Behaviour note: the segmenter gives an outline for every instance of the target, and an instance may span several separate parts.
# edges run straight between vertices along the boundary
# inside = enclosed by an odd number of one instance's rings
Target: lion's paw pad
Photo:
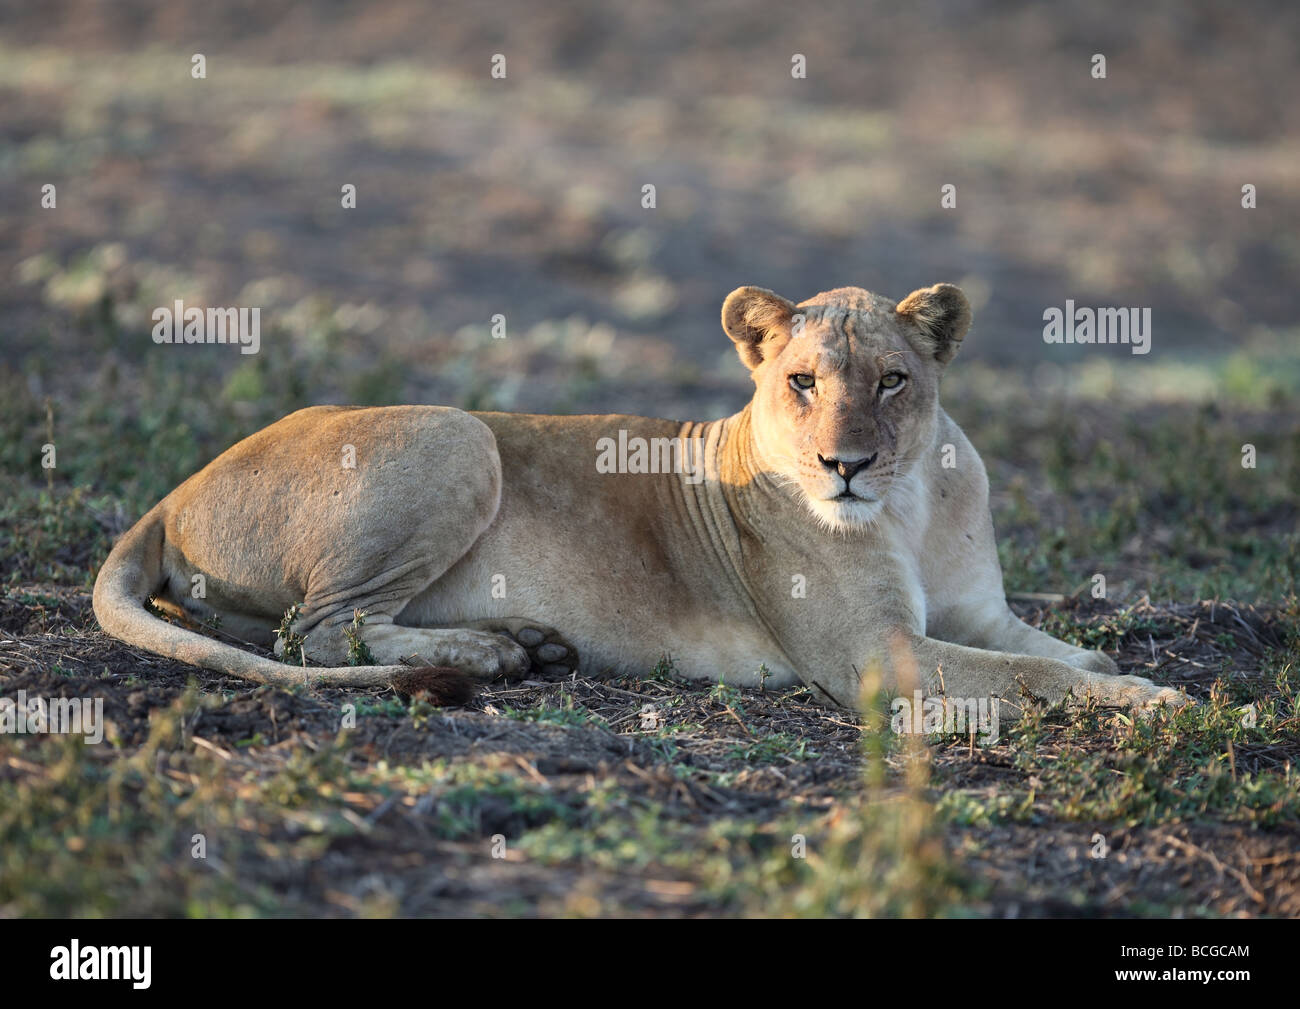
[[[518,643],[527,652],[530,662],[530,675],[554,680],[568,677],[579,668],[578,651],[554,629],[522,619],[504,619],[479,622],[471,626],[503,635]]]
[[[545,663],[559,663],[568,653],[568,648],[557,643],[549,642],[537,647],[535,651],[535,657]]]

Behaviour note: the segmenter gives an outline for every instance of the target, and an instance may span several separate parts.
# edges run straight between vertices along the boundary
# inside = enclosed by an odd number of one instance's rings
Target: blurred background
[[[755,283],[799,300],[834,286],[859,285],[895,298],[940,280],[963,285],[977,322],[946,382],[945,402],[989,463],[1010,589],[1069,592],[1099,569],[1119,592],[1274,597],[1295,591],[1300,460],[1300,180],[1300,6],[1262,1],[1047,4],[969,0],[881,2],[443,3],[52,1],[0,4],[0,465],[16,490],[0,528],[0,549],[17,579],[83,580],[113,533],[232,441],[294,408],[313,403],[440,402],[472,408],[714,417],[740,409],[752,385],[717,323],[721,301],[734,286]],[[157,347],[149,337],[151,310],[173,303],[261,307],[262,353],[246,357],[227,347]],[[1152,308],[1152,353],[1044,345],[1042,311],[1066,302]],[[41,472],[39,447],[55,431],[59,469]],[[489,319],[505,315],[508,338],[491,340]],[[57,186],[57,209],[41,209],[42,185]],[[1257,446],[1257,468],[1241,468],[1242,444]],[[356,210],[339,205],[343,185],[356,185]],[[956,209],[941,208],[941,186],[956,186]],[[190,77],[194,53],[206,57],[206,80]],[[1256,186],[1258,209],[1242,209],[1244,184]],[[806,57],[807,78],[791,77],[793,55]],[[1091,76],[1095,53],[1106,56],[1106,79]],[[490,76],[496,53],[506,57],[506,79]],[[657,207],[642,207],[644,184],[656,186]]]

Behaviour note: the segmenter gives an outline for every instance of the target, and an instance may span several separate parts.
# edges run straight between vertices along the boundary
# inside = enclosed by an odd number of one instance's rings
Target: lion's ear
[[[972,314],[968,300],[960,288],[950,284],[943,283],[911,292],[896,308],[897,315],[912,325],[907,337],[918,353],[930,356],[944,366],[954,357],[971,324]]]
[[[735,344],[742,362],[752,370],[762,363],[765,358],[778,351],[789,339],[791,322],[796,305],[769,290],[750,286],[735,289],[724,301],[721,319],[723,329]]]

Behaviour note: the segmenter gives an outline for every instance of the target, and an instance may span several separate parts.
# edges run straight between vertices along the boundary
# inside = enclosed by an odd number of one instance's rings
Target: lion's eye
[[[793,386],[801,390],[807,390],[812,388],[815,384],[815,377],[810,374],[801,373],[792,375],[790,380]]]
[[[896,372],[892,372],[884,375],[880,381],[880,386],[885,389],[893,389],[902,385],[905,381],[905,377],[902,373]]]

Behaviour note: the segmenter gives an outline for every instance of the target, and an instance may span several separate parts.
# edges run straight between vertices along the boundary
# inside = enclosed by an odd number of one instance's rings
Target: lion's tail
[[[164,515],[161,502],[132,527],[113,548],[96,578],[92,603],[98,622],[107,633],[127,643],[176,660],[259,683],[279,685],[321,684],[333,686],[392,686],[406,694],[423,694],[432,704],[461,704],[473,695],[473,681],[461,671],[446,667],[375,666],[305,667],[286,664],[238,649],[154,616],[144,606],[147,597],[161,588],[163,569]]]

